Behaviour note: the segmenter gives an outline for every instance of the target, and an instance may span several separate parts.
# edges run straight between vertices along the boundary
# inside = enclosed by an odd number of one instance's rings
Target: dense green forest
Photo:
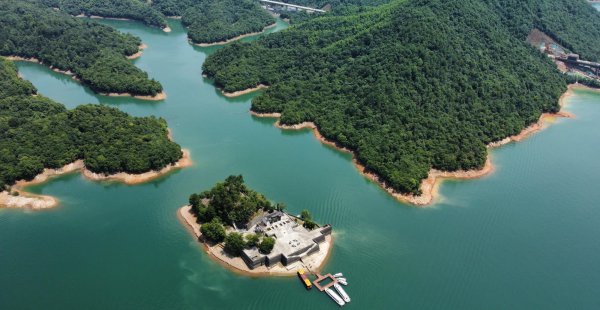
[[[358,160],[395,190],[406,193],[420,193],[419,184],[431,168],[451,171],[483,167],[487,155],[486,144],[520,132],[523,128],[537,120],[542,112],[555,112],[559,109],[558,98],[566,89],[566,79],[547,57],[525,43],[525,36],[534,27],[544,30],[574,51],[594,60],[600,55],[600,15],[583,0],[528,0],[524,1],[468,0],[397,0],[357,14],[321,16],[250,43],[234,43],[209,56],[203,67],[204,72],[226,91],[231,92],[265,84],[271,87],[252,101],[252,110],[258,112],[282,112],[281,124],[295,124],[305,121],[313,121],[326,138],[354,151]]]
[[[140,39],[130,35],[122,34],[110,27],[73,17],[63,12],[25,1],[7,0],[0,2],[0,55],[7,56],[13,55],[29,58],[37,58],[45,64],[64,71],[71,71],[85,84],[91,87],[95,91],[105,93],[129,93],[133,95],[149,95],[153,96],[162,91],[162,87],[159,82],[149,78],[147,74],[132,64],[126,57],[137,52],[141,43]]]
[[[269,210],[274,208],[268,200],[261,194],[248,188],[244,183],[243,176],[228,176],[224,182],[217,183],[212,189],[197,194],[195,193],[190,196],[189,201],[193,212],[201,222],[209,222],[216,218],[222,223],[230,224],[234,223],[238,224],[244,224],[248,222],[256,212],[262,209]]]
[[[266,11],[261,8],[256,1],[249,0],[200,0],[185,11],[182,17],[182,23],[189,29],[188,36],[193,43],[211,43],[225,41],[241,35],[261,31],[268,25],[275,23],[275,19]]]
[[[179,145],[168,140],[167,125],[164,120],[151,117],[132,117],[117,109],[99,105],[82,105],[73,110],[68,110],[62,105],[37,94],[32,84],[19,78],[14,64],[0,57],[0,191],[20,179],[31,179],[45,168],[57,168],[79,159],[83,159],[88,170],[99,173],[110,173],[123,172],[138,173],[160,169],[179,160],[183,156]]]
[[[86,16],[98,16],[112,18],[122,18],[138,20],[148,25],[163,28],[167,27],[166,19],[162,13],[154,8],[144,0],[38,0],[42,3],[47,6],[58,9],[74,16],[82,14]]]
[[[264,27],[274,23],[275,19],[266,11],[261,8],[257,1],[251,0],[157,0],[149,2],[140,0],[38,0],[48,7],[57,8],[72,15],[96,15],[104,17],[125,18],[141,21],[149,25],[163,28],[167,26],[165,16],[182,16],[182,23],[189,29],[188,36],[193,43],[212,43],[224,41],[241,35],[261,31]]]

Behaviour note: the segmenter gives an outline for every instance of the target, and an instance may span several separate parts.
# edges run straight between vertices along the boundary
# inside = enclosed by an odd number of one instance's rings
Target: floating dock
[[[314,285],[322,292],[330,288],[336,283],[337,283],[337,279],[330,274],[328,274],[324,276],[320,274],[316,274],[317,278],[317,279],[313,281]],[[327,285],[323,286],[320,283],[326,280],[329,279],[333,282],[328,283]]]

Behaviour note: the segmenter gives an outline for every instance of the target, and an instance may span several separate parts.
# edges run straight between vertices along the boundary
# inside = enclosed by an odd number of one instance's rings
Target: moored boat
[[[312,288],[312,284],[310,280],[307,277],[305,273],[304,269],[300,269],[297,273],[301,281],[307,290],[311,289]]]
[[[337,273],[333,275],[333,277],[338,278],[343,277],[343,273]]]
[[[345,286],[349,285],[348,284],[345,280],[338,280],[337,282]]]
[[[330,296],[339,306],[344,306],[345,304],[344,300],[339,296],[339,295],[329,288],[325,290],[326,294]]]
[[[351,300],[349,296],[346,292],[339,284],[336,283],[333,285],[336,290],[346,303],[350,302]]]
[[[347,282],[347,279],[342,277],[338,278],[335,280]]]

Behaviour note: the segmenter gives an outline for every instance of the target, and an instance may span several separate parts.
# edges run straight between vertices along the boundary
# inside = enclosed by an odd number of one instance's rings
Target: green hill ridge
[[[526,34],[535,27],[542,30],[572,50],[594,60],[600,55],[600,15],[583,0],[505,0],[397,0],[365,12],[339,16],[322,16],[251,43],[235,43],[220,50],[206,59],[203,70],[220,87],[230,93],[264,84],[271,87],[253,100],[251,110],[261,113],[281,112],[280,122],[285,125],[314,122],[323,136],[354,152],[358,161],[397,192],[420,194],[420,184],[432,168],[448,171],[479,169],[485,164],[487,153],[486,145],[517,133],[537,120],[543,112],[559,111],[558,99],[566,90],[566,79],[548,58],[525,42]]]

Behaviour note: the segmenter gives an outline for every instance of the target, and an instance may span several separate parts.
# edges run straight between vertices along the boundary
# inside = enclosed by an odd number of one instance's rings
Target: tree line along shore
[[[529,32],[536,28],[552,37],[570,51],[579,53],[587,59],[596,60],[600,54],[600,14],[584,2],[539,0],[519,1],[504,1],[502,6],[487,0],[441,1],[392,1],[388,4],[354,13],[326,15],[292,26],[288,30],[270,35],[249,43],[233,43],[209,56],[203,66],[203,73],[227,94],[241,92],[262,85],[269,88],[252,100],[251,110],[256,113],[281,116],[277,124],[286,127],[306,126],[318,128],[321,136],[339,147],[352,151],[361,170],[392,193],[409,197],[429,196],[423,182],[437,184],[430,176],[457,177],[462,173],[468,176],[489,173],[488,147],[536,127],[542,116],[560,112],[559,100],[573,79],[560,73],[552,61],[524,41]],[[412,203],[423,204],[432,201],[428,198]],[[567,26],[559,20],[572,20]]]
[[[26,1],[8,0],[0,2],[0,36],[4,44],[0,44],[0,55],[18,57],[39,62],[59,71],[70,74],[97,93],[116,93],[151,98],[163,93],[162,85],[156,80],[149,78],[148,74],[135,66],[127,57],[138,53],[142,44],[140,39],[128,34],[123,34],[112,28],[94,22],[73,17],[63,12],[48,8],[35,1]]]
[[[221,42],[227,42],[243,36],[261,32],[266,27],[275,23],[275,19],[255,1],[251,0],[158,0],[149,2],[137,0],[105,1],[63,0],[37,0],[37,4],[60,11],[73,16],[99,18],[127,19],[139,21],[149,26],[160,28],[167,32],[171,32],[166,19],[172,17],[179,18],[187,29],[189,38],[192,43],[204,46]]]
[[[80,170],[90,179],[99,180],[117,180],[129,183],[148,181],[172,170],[191,165],[189,152],[182,151],[180,146],[170,139],[166,120],[153,117],[133,117],[117,109],[101,105],[82,105],[72,110],[68,110],[61,104],[38,94],[32,84],[18,77],[16,66],[12,62],[0,57],[0,193],[0,205],[11,207],[33,207],[46,208],[56,205],[57,200],[46,197],[36,197],[23,192],[22,187],[28,184],[42,182],[53,176]]]

